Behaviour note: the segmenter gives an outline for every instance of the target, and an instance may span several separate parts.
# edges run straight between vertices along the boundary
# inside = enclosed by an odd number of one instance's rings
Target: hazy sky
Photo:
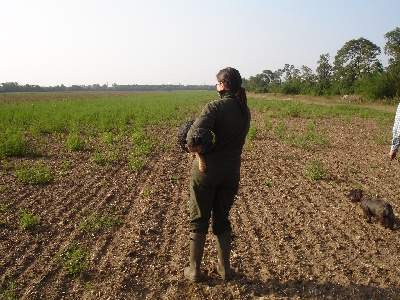
[[[385,34],[400,26],[400,0],[394,0],[231,0],[157,0],[0,0],[1,15],[0,20],[0,82],[17,82],[21,85],[36,84],[43,86],[107,84],[214,84],[216,75],[220,69],[229,66],[237,68],[245,78],[259,74],[264,70],[276,71],[287,63],[299,68],[304,65],[315,71],[320,55],[329,53],[332,61],[337,52],[346,42],[363,37],[380,47],[382,51],[380,58],[385,66],[388,58],[384,53]]]

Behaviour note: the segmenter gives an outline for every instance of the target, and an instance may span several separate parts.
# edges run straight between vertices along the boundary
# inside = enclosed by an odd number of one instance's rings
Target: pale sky
[[[243,77],[248,78],[267,70],[275,71],[289,63],[299,69],[304,65],[315,71],[320,55],[329,53],[333,64],[333,58],[344,44],[352,39],[365,38],[381,48],[381,61],[386,67],[388,58],[384,53],[385,40],[384,35],[400,26],[400,0],[394,0],[231,0],[141,0],[0,0],[0,83],[17,81],[20,85],[35,84],[43,86],[70,85],[113,84],[214,84],[216,75],[220,69],[228,66],[237,68]]]

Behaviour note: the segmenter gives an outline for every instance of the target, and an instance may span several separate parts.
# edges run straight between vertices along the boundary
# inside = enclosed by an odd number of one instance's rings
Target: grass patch
[[[110,213],[102,214],[96,212],[94,213],[90,213],[84,212],[80,222],[80,227],[82,232],[88,232],[92,233],[102,228],[118,227],[122,225],[123,219],[118,213],[118,210],[114,210],[114,211]]]
[[[316,122],[315,120],[311,120],[307,125],[304,132],[299,132],[298,128],[290,129],[285,123],[282,119],[274,129],[274,133],[275,137],[284,141],[287,145],[298,148],[303,149],[309,149],[315,146],[319,146],[324,147],[329,145],[329,139],[323,135],[317,132],[315,128]]]
[[[20,227],[26,230],[31,230],[35,228],[38,224],[39,220],[39,217],[24,210],[20,212],[20,218],[19,223]]]
[[[306,175],[309,179],[314,180],[320,180],[324,178],[327,172],[327,171],[322,162],[320,159],[314,159],[306,165]]]
[[[66,143],[67,148],[71,151],[82,151],[85,149],[86,145],[86,141],[84,140],[80,134],[72,132],[68,136],[65,143]]]
[[[119,157],[119,153],[115,151],[107,150],[109,151],[104,151],[96,150],[91,156],[91,161],[101,165],[107,165],[116,161]]]
[[[42,161],[39,161],[30,166],[26,163],[24,163],[14,166],[17,174],[17,178],[24,183],[29,184],[45,184],[51,182],[54,178],[53,173],[50,167],[45,166]]]
[[[289,117],[291,118],[314,119],[319,119],[327,117],[335,117],[346,118],[350,123],[351,117],[372,118],[377,119],[379,123],[389,125],[393,123],[394,114],[385,112],[377,109],[356,105],[333,104],[325,105],[323,99],[321,99],[321,104],[310,103],[306,103],[299,101],[271,100],[266,101],[262,99],[250,99],[248,102],[250,107],[262,111],[267,111],[270,118],[279,118],[284,119]]]
[[[88,250],[83,249],[79,247],[77,243],[71,242],[67,247],[59,256],[58,254],[57,260],[62,266],[67,273],[71,276],[76,277],[84,270],[87,265],[89,261],[90,254]]]
[[[265,118],[264,124],[264,128],[268,131],[272,130],[273,129],[273,125],[271,121],[272,120],[266,119]]]
[[[20,132],[13,132],[7,131],[3,133],[0,132],[0,158],[9,157],[20,157],[25,155],[28,151],[28,142],[24,135]]]
[[[328,146],[329,144],[328,138],[327,138],[320,134],[315,131],[315,124],[316,124],[315,120],[311,120],[313,121],[310,121],[306,128],[305,132],[301,134],[294,134],[292,133],[285,137],[285,141],[290,145],[298,148],[305,149],[309,149],[313,146]]]
[[[132,156],[129,159],[129,166],[132,170],[136,171],[140,171],[144,169],[145,165],[147,164],[147,160],[144,158],[138,157],[134,155],[130,155]]]
[[[258,133],[258,128],[253,124],[252,124],[249,129],[247,136],[248,141],[250,142],[254,141],[257,137]]]
[[[148,188],[145,188],[142,192],[143,196],[147,197],[150,196],[151,192],[152,191]]]
[[[106,94],[94,93],[55,93],[43,95],[39,93],[29,93],[29,98],[21,94],[18,100],[0,103],[0,138],[7,132],[29,133],[36,136],[44,133],[56,135],[70,133],[68,145],[71,149],[78,149],[82,146],[78,134],[83,136],[90,135],[94,137],[103,138],[104,143],[111,143],[113,138],[110,133],[122,133],[131,132],[132,128],[143,128],[148,125],[161,125],[180,124],[186,117],[194,112],[198,113],[205,104],[215,98],[215,94],[202,91],[176,91],[178,92],[130,93],[110,93]]]
[[[16,283],[12,281],[8,281],[6,285],[4,287],[0,287],[0,299],[9,300],[14,300],[18,299],[16,293],[16,287],[17,287]]]

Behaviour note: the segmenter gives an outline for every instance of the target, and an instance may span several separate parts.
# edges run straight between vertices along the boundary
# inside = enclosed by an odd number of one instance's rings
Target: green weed
[[[113,141],[113,133],[111,132],[104,132],[102,136],[102,141],[106,144],[108,145],[112,145]]]
[[[12,281],[8,281],[8,282],[4,288],[1,288],[0,286],[0,299],[9,300],[15,300],[17,299],[16,290],[16,284]]]
[[[61,164],[61,168],[66,171],[67,170],[69,170],[71,166],[71,162],[67,160],[63,160]]]
[[[16,131],[18,132],[8,132],[1,134],[1,131],[0,134],[0,158],[9,157],[20,157],[24,155],[28,152],[28,142],[24,135],[20,132]]]
[[[247,136],[248,141],[250,142],[254,141],[257,137],[258,133],[258,128],[254,125],[252,124],[249,129]]]
[[[43,162],[39,161],[30,166],[26,162],[15,166],[15,169],[17,174],[17,178],[24,183],[35,184],[45,184],[51,182],[54,178],[51,168],[44,165]]]
[[[61,163],[61,171],[59,171],[59,175],[61,176],[65,176],[67,173],[67,172],[70,168],[71,167],[71,163],[69,161],[65,160],[64,159]]]
[[[319,180],[324,178],[326,174],[327,171],[322,162],[320,159],[314,159],[314,160],[307,164],[306,167],[306,175],[309,179],[314,180]]]
[[[69,134],[66,140],[66,144],[67,148],[71,151],[82,151],[85,149],[86,145],[86,141],[82,138],[80,134],[73,132]]]
[[[119,157],[119,153],[115,151],[102,151],[96,150],[91,156],[91,161],[92,161],[101,165],[106,165],[110,163],[115,162]]]
[[[102,215],[96,212],[94,213],[84,213],[81,219],[80,223],[80,227],[83,232],[94,232],[102,228],[106,228],[117,227],[121,226],[123,221],[122,217],[118,214],[118,210],[113,212],[106,213]]]
[[[107,180],[103,179],[101,180],[100,181],[100,186],[104,186],[102,187],[108,186],[108,184],[109,184]]]
[[[33,214],[31,214],[27,212],[25,210],[20,212],[20,218],[19,223],[20,227],[26,230],[31,230],[37,226],[38,225],[39,217]]]
[[[139,171],[143,170],[147,162],[146,159],[134,156],[133,154],[129,159],[129,166],[132,170]]]
[[[151,192],[152,191],[148,188],[145,188],[142,192],[143,196],[147,197],[150,196]]]
[[[282,121],[274,128],[274,135],[279,139],[284,139],[286,137],[287,133],[287,128],[286,124]]]
[[[4,160],[1,161],[3,169],[6,170],[12,169],[13,167],[13,165],[8,161],[4,159]]]
[[[271,121],[272,120],[266,119],[264,123],[264,127],[267,131],[272,130],[273,126],[273,125]]]
[[[329,145],[329,139],[322,135],[316,132],[315,128],[316,120],[311,120],[306,127],[305,131],[303,133],[299,133],[297,128],[290,130],[282,119],[281,122],[275,127],[274,132],[275,136],[283,141],[287,144],[294,147],[302,149],[308,149],[314,146],[325,146]]]
[[[134,132],[131,138],[132,144],[133,142],[131,153],[134,156],[146,156],[154,151],[156,143],[153,137],[147,135],[143,130],[139,130],[139,131]]]
[[[268,187],[272,186],[272,182],[268,180],[267,179],[264,183],[264,186]]]
[[[0,214],[6,212],[7,210],[7,205],[0,203]]]
[[[315,131],[315,121],[316,120],[312,121],[307,125],[306,130],[303,134],[289,134],[285,139],[288,144],[295,147],[303,149],[308,149],[312,147],[313,146],[326,146],[329,144],[328,139],[321,135],[316,132]]]
[[[56,259],[62,266],[67,273],[71,276],[75,277],[79,275],[83,271],[87,265],[89,261],[90,254],[88,250],[83,249],[79,247],[77,243],[73,242],[68,245],[68,246]]]

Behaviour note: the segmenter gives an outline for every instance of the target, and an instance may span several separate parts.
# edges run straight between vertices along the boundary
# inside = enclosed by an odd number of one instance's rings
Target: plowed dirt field
[[[14,299],[400,299],[400,233],[399,226],[400,204],[400,163],[396,160],[390,161],[388,157],[391,133],[391,123],[385,129],[385,142],[377,143],[372,137],[382,134],[382,129],[374,119],[357,117],[346,118],[332,117],[317,120],[314,126],[328,138],[329,145],[314,146],[306,149],[290,146],[265,127],[264,112],[253,110],[252,121],[258,130],[256,137],[246,146],[243,155],[241,185],[231,216],[234,236],[231,259],[234,279],[226,283],[220,279],[216,271],[217,258],[214,235],[208,234],[202,267],[205,278],[203,282],[195,284],[184,279],[183,270],[188,263],[189,247],[187,209],[191,160],[176,144],[152,155],[142,171],[132,171],[123,155],[113,164],[102,166],[91,161],[89,151],[61,151],[62,145],[49,137],[45,158],[10,158],[2,162],[0,184],[4,188],[0,193],[0,202],[3,206],[0,229],[0,298]],[[370,224],[363,221],[361,207],[346,200],[346,191],[360,185],[367,194],[387,201],[392,205],[397,221],[393,231],[383,228],[375,221]],[[17,180],[13,166],[22,161],[44,159],[59,175],[53,182],[43,185],[24,184]],[[318,158],[326,171],[322,179],[314,180],[307,176],[306,165]],[[39,217],[37,226],[30,230],[21,229],[19,222],[22,210]],[[154,127],[154,136],[176,138],[178,127],[160,128]],[[285,120],[291,127],[304,128],[308,121],[300,118],[292,117]],[[79,272],[69,274],[68,264],[73,266],[84,266]],[[87,260],[79,262],[79,254],[87,253]],[[72,245],[83,251],[68,252]],[[62,168],[63,161],[69,161],[69,168]]]

